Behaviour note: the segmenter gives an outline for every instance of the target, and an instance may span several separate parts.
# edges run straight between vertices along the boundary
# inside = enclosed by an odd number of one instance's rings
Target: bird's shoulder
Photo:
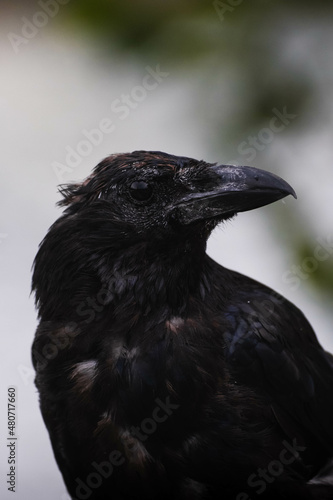
[[[324,445],[333,450],[333,435],[331,422],[333,418],[333,401],[329,401],[327,397],[331,392],[333,381],[333,357],[322,348],[308,320],[296,306],[276,292],[256,281],[236,273],[232,273],[233,289],[227,304],[222,306],[227,322],[223,335],[226,343],[225,358],[230,371],[237,382],[252,388],[258,393],[263,395],[271,406],[276,418],[287,433],[295,435],[295,429],[303,428],[304,433],[310,433]]]

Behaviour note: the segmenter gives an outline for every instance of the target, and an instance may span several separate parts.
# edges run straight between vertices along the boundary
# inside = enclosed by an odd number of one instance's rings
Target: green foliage
[[[302,240],[296,248],[297,262],[309,283],[318,290],[324,293],[325,295],[333,297],[333,255],[327,253],[327,258],[325,258],[325,250],[322,249],[319,253],[320,259],[317,258],[316,250],[317,245],[312,242],[317,240],[307,237]]]

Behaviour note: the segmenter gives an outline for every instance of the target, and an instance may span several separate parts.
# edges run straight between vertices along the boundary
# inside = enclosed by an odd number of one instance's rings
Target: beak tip
[[[289,187],[287,195],[289,195],[289,194],[293,196],[296,200],[297,199],[297,195],[294,189],[288,184],[288,189]]]

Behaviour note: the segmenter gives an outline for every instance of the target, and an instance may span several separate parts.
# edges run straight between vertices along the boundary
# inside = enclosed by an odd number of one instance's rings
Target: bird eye
[[[144,181],[140,180],[138,181],[134,181],[130,186],[130,193],[133,198],[138,201],[148,201],[152,195],[153,190],[151,186]]]

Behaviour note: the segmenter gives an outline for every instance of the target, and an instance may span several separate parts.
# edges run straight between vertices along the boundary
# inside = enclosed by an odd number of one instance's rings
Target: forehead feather
[[[125,183],[132,179],[137,178],[140,173],[146,178],[163,177],[172,177],[176,180],[183,181],[185,176],[189,178],[193,175],[197,175],[200,170],[204,169],[208,165],[204,162],[186,157],[180,157],[157,151],[135,151],[131,153],[121,153],[109,155],[97,165],[93,171],[82,183],[62,186],[60,190],[65,199],[58,204],[62,205],[66,205],[73,202],[83,200],[89,200],[97,198],[101,192],[111,189],[118,184]]]

